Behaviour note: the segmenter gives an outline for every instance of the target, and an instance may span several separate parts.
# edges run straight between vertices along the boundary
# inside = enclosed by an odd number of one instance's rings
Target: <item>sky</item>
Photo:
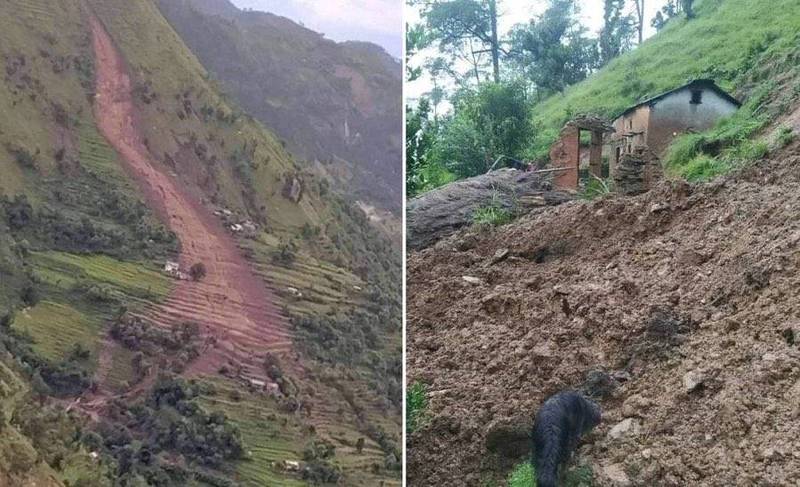
[[[238,7],[264,11],[280,15],[301,23],[308,28],[324,34],[327,38],[337,41],[355,40],[372,42],[381,46],[394,57],[401,58],[404,39],[404,31],[402,17],[405,0],[232,0]]]
[[[548,2],[544,0],[498,0],[498,9],[501,16],[498,22],[499,32],[506,33],[517,23],[526,23],[533,17],[542,13],[545,9]],[[603,0],[580,0],[580,21],[595,35],[603,27]],[[667,2],[667,0],[645,0],[645,38],[652,35],[656,32],[650,25],[650,21]],[[405,88],[407,98],[414,99],[431,90],[433,86],[431,81],[426,75],[416,81],[406,84]],[[436,48],[429,48],[413,58],[410,64],[417,66],[423,63],[426,57],[433,56],[436,52]],[[416,7],[406,7],[406,21],[413,24],[419,21],[419,15]],[[629,2],[629,11],[634,12],[635,8],[633,2]]]

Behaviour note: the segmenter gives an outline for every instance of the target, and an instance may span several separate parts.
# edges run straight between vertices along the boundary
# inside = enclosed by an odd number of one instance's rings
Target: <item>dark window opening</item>
[[[701,90],[692,90],[691,104],[700,104],[702,103],[702,99],[703,91]]]

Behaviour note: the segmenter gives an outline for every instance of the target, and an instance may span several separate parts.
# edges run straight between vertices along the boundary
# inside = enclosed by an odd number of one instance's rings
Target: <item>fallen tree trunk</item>
[[[459,229],[472,223],[474,213],[478,208],[495,204],[519,215],[527,213],[536,208],[547,206],[554,206],[573,199],[573,195],[566,192],[552,190],[550,182],[539,174],[508,169],[502,169],[446,185],[409,200],[407,204],[407,238],[409,250],[421,250],[454,233]]]

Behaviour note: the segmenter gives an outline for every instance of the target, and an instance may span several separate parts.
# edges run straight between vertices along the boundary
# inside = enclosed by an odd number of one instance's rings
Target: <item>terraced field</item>
[[[37,278],[43,287],[47,298],[33,307],[18,314],[14,323],[15,328],[30,335],[34,341],[34,349],[48,359],[55,360],[65,359],[78,343],[93,353],[91,363],[93,370],[102,353],[106,326],[111,320],[121,303],[135,310],[153,302],[158,302],[166,297],[173,284],[171,280],[155,269],[142,264],[119,261],[105,256],[77,255],[59,252],[34,252],[30,258]],[[123,349],[118,349],[119,357],[115,357],[113,370],[119,384],[130,379],[130,353]],[[102,293],[104,302],[91,301],[81,294],[87,288],[93,286]]]

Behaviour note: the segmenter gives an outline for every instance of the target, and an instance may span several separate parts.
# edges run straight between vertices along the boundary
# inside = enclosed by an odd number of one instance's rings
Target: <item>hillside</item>
[[[529,460],[529,433],[536,410],[548,396],[564,389],[577,389],[593,397],[602,407],[604,418],[569,461],[565,486],[797,485],[797,395],[800,382],[797,341],[798,197],[800,106],[797,37],[798,2],[705,1],[698,5],[698,19],[673,21],[664,31],[582,83],[537,106],[538,148],[544,150],[568,115],[586,111],[613,115],[638,98],[672,87],[688,78],[712,75],[747,102],[738,114],[709,132],[679,139],[668,162],[669,177],[641,196],[606,194],[538,210],[497,228],[473,226],[408,257],[408,383],[417,384],[417,423],[408,443],[409,484],[505,486],[514,467]],[[695,164],[699,157],[708,159],[708,167]]]
[[[800,147],[797,142],[752,166],[709,183],[664,182],[645,195],[630,198],[609,196],[595,201],[578,201],[533,213],[494,231],[467,230],[409,258],[409,381],[424,383],[429,399],[420,428],[409,438],[409,481],[415,485],[500,485],[515,463],[526,461],[526,448],[494,450],[497,445],[526,435],[537,407],[549,395],[568,387],[592,393],[603,408],[603,424],[586,439],[570,468],[594,471],[594,485],[795,485],[800,480],[793,452],[797,450],[798,350],[797,346],[798,254],[798,170]]]
[[[225,100],[203,67],[149,0],[1,1],[0,58],[3,63],[0,110],[11,115],[0,120],[0,279],[2,389],[0,425],[15,440],[0,445],[1,485],[109,485],[114,477],[142,485],[294,485],[341,476],[352,486],[397,482],[400,348],[400,256],[354,203],[339,196],[312,168],[294,159],[271,132]],[[195,279],[177,279],[162,270],[169,259],[175,261]],[[299,460],[309,468],[294,473],[279,466],[283,460]],[[185,431],[177,438],[166,432]]]
[[[780,0],[773,2],[755,2],[744,0],[703,0],[695,2],[696,18],[688,21],[684,16],[671,20],[663,30],[632,51],[617,58],[586,80],[540,102],[534,107],[534,120],[537,130],[532,149],[533,158],[544,158],[564,123],[577,113],[593,113],[613,118],[637,102],[677,87],[692,79],[711,78],[742,101],[757,100],[745,108],[744,118],[757,118],[761,95],[766,94],[774,103],[773,110],[765,110],[772,118],[790,96],[797,57],[798,33],[800,22],[795,14],[800,6],[796,0]]]
[[[239,10],[227,0],[159,0],[158,5],[170,23],[220,84],[241,106],[285,140],[289,149],[299,158],[316,161],[318,169],[331,177],[343,191],[372,205],[399,214],[402,202],[401,91],[401,64],[376,45],[358,42],[337,43],[285,18],[262,12]]]

